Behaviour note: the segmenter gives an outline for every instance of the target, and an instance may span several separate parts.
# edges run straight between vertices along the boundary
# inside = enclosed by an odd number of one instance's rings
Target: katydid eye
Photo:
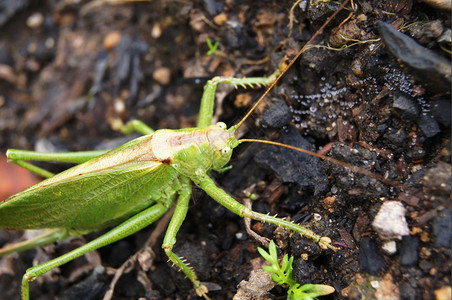
[[[226,146],[227,147],[224,147],[220,149],[220,153],[224,155],[229,153],[230,152],[230,148]]]
[[[216,124],[219,128],[224,129],[228,128],[227,127],[225,123],[223,122],[219,122]]]

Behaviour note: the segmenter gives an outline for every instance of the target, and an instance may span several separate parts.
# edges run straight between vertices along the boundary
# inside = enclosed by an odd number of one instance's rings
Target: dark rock
[[[393,103],[393,107],[398,110],[402,111],[403,115],[408,118],[410,119],[414,119],[418,117],[421,111],[419,104],[411,97],[408,95],[404,93],[399,92],[394,95]]]
[[[437,122],[431,115],[423,112],[417,120],[417,123],[425,135],[426,136],[430,138],[438,134],[441,130]]]
[[[307,189],[314,190],[314,194],[322,194],[328,190],[328,178],[324,169],[319,159],[293,150],[277,146],[265,146],[262,150],[257,153],[254,160],[264,168],[271,169],[280,177],[283,182],[290,183],[297,183],[303,189]],[[295,128],[290,126],[287,131],[281,133],[278,142],[313,151],[313,147],[306,139],[305,140]]]
[[[302,259],[295,259],[293,263],[293,274],[294,278],[298,283],[303,284],[310,283],[314,283],[312,279],[314,278],[316,273],[318,273],[318,271],[316,267],[311,263],[309,263]]]
[[[403,128],[399,129],[393,128],[394,127],[389,127],[383,134],[383,138],[389,146],[394,144],[393,148],[398,148],[399,146],[404,144],[408,138],[408,135]]]
[[[413,119],[419,116],[421,109],[419,105],[415,100],[405,93],[399,92],[394,95],[394,98],[392,106],[402,112],[404,116],[410,119]]]
[[[104,294],[108,287],[106,280],[105,268],[101,266],[97,266],[93,271],[91,275],[81,282],[73,286],[64,292],[58,299],[70,300],[71,299],[85,299],[89,300],[102,298],[103,294]]]
[[[435,167],[428,169],[422,179],[423,185],[423,191],[430,199],[434,200],[438,198],[448,199],[452,192],[452,184],[451,180],[452,172],[452,168],[451,164],[444,162],[439,162]]]
[[[414,75],[415,75],[433,90],[441,92],[448,91],[450,92],[451,88],[450,84],[452,76],[452,67],[449,61],[441,56],[417,43],[415,40],[398,31],[392,26],[392,25],[379,21],[379,29],[384,43],[389,52],[390,52],[398,59],[412,70]]]
[[[434,21],[431,21],[419,26],[413,26],[410,31],[413,37],[420,43],[425,45],[432,41],[436,40],[440,37],[444,30],[444,27],[439,19]]]
[[[435,118],[438,122],[444,126],[450,126],[451,124],[451,116],[452,114],[451,103],[450,99],[438,99],[431,102],[431,113]]]
[[[282,101],[277,102],[270,106],[263,115],[260,121],[260,125],[265,127],[276,128],[281,128],[289,123],[292,117],[292,115],[288,106],[284,100],[280,100]]]
[[[403,283],[400,288],[400,292],[401,298],[403,300],[415,300],[417,299],[416,294],[416,290],[408,283]]]
[[[426,260],[421,260],[419,263],[419,268],[426,274],[428,274],[433,267],[434,267],[432,263],[431,263]]]
[[[376,243],[368,237],[362,239],[360,244],[359,255],[359,264],[361,272],[366,272],[373,275],[377,274],[381,270],[387,267],[383,257],[378,250]]]
[[[335,185],[339,188],[340,192],[347,194],[347,201],[358,199],[373,198],[377,195],[382,196],[386,195],[387,189],[383,183],[374,178],[354,172],[342,166],[334,164],[329,164],[332,179]],[[338,160],[376,173],[381,172],[382,167],[376,153],[359,146],[352,147],[348,145],[340,143],[334,143],[330,151],[331,157]],[[360,196],[358,197],[353,197],[353,195]]]
[[[15,15],[15,14],[24,9],[29,5],[30,1],[28,0],[6,0],[4,1],[0,1],[0,26],[4,25],[7,21]]]
[[[426,154],[424,149],[420,146],[414,146],[413,148],[409,149],[406,153],[407,159],[408,157],[411,161],[416,162],[422,161],[425,157]]]
[[[400,249],[400,261],[403,266],[412,266],[418,262],[419,256],[418,258],[419,246],[419,238],[416,236],[409,235],[411,236],[406,236],[402,237],[402,241]]]
[[[434,221],[433,225],[433,229],[435,237],[435,247],[443,247],[451,249],[452,239],[452,215],[450,210],[444,210],[439,212],[437,217]]]

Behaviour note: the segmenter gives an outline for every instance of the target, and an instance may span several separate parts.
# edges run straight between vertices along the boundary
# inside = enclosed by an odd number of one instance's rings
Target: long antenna
[[[315,33],[309,40],[298,52],[292,60],[287,64],[283,70],[277,77],[270,85],[255,104],[252,107],[244,117],[244,118],[235,125],[235,128],[239,128],[244,122],[251,114],[264,98],[276,84],[280,79],[287,71],[299,57],[307,48],[313,41],[323,30],[328,24],[345,6],[350,0],[345,0],[341,5],[325,22]]]
[[[356,173],[359,173],[378,180],[389,185],[396,187],[402,187],[403,185],[398,182],[388,179],[373,173],[371,171],[355,166],[333,158],[326,156],[304,149],[281,143],[272,141],[255,139],[240,139],[238,143],[249,142],[260,143],[273,145],[282,147],[297,151],[303,153],[328,161],[334,164],[340,165]]]
[[[251,142],[267,144],[283,147],[303,153],[319,158],[344,167],[354,172],[359,173],[378,180],[389,185],[396,187],[402,187],[402,184],[393,180],[388,179],[373,173],[370,171],[344,162],[336,159],[319,154],[318,153],[277,142],[265,140],[253,139],[240,139],[238,143]],[[234,126],[236,129],[241,126],[261,102],[264,98],[299,57],[313,41],[324,29],[327,25],[345,6],[350,0],[345,0],[341,5],[316,32],[311,38],[298,52],[295,56],[284,68],[274,81],[270,85],[258,100],[237,125]]]

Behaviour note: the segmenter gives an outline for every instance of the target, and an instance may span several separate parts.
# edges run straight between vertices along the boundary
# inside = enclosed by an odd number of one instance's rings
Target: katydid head
[[[212,169],[217,171],[222,169],[229,161],[231,157],[233,149],[239,144],[238,140],[234,137],[235,128],[233,127],[227,130],[226,124],[222,122],[218,122],[217,124],[209,126],[206,130],[206,135],[210,145],[212,161]]]
[[[230,129],[226,129],[226,124],[220,122],[214,125],[211,125],[201,130],[197,129],[166,132],[162,131],[158,131],[154,134],[153,139],[159,145],[165,144],[169,150],[162,151],[162,153],[158,153],[157,158],[161,161],[166,161],[181,174],[186,176],[195,180],[196,177],[203,176],[210,170],[220,171],[229,161],[232,155],[232,151],[239,143],[234,134],[234,128]]]

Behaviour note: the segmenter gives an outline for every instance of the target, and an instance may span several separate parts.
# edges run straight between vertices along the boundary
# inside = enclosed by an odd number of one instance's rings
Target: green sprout
[[[275,243],[272,240],[269,245],[269,250],[268,254],[263,248],[258,247],[258,250],[261,256],[271,264],[271,266],[264,266],[263,270],[269,273],[274,281],[280,285],[286,285],[288,288],[287,294],[288,294],[287,300],[310,300],[320,296],[327,295],[332,293],[336,290],[332,286],[319,284],[307,284],[301,285],[294,280],[292,272],[293,270],[292,265],[293,261],[293,257],[289,258],[287,254],[284,255],[280,265],[278,261],[278,257]]]
[[[209,49],[207,53],[207,55],[212,55],[216,53],[219,45],[219,43],[218,41],[213,44],[212,45],[212,40],[211,42],[210,38],[206,38],[206,42]]]

